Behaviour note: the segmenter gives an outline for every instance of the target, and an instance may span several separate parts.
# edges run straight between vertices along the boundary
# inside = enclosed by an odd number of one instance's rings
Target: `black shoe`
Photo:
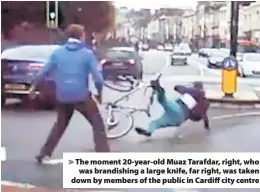
[[[44,162],[42,161],[46,159],[46,158],[50,159],[50,156],[41,154],[37,156],[35,156],[35,157],[37,161],[38,164],[42,164]]]
[[[142,128],[136,127],[135,129],[138,134],[143,135],[149,137],[151,136],[151,133],[146,130]]]

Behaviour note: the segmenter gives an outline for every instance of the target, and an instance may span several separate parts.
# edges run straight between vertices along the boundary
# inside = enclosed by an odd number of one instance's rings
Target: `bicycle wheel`
[[[105,79],[104,84],[106,87],[115,91],[122,92],[129,92],[134,89],[135,85],[134,87],[131,82],[125,81],[116,81],[106,80]]]
[[[128,134],[131,130],[133,128],[134,122],[133,116],[131,114],[120,109],[112,109],[111,114],[111,115],[108,114],[108,110],[104,109],[100,110],[106,127],[107,137],[109,139],[115,139],[120,138]]]

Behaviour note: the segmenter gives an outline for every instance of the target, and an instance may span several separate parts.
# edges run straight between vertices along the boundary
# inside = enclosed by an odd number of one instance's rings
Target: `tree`
[[[111,29],[115,24],[115,9],[113,3],[106,1],[69,1],[68,4],[66,12],[68,17],[69,23],[79,23],[83,25],[84,25],[89,37],[90,37],[93,32],[96,33],[105,33]]]
[[[109,30],[114,25],[115,9],[111,2],[103,1],[88,1],[84,2],[74,1],[67,2],[59,2],[61,5],[64,18],[64,22],[67,24],[76,22],[75,21],[77,18],[77,22],[84,25],[88,33],[97,32],[103,32]],[[2,9],[1,7],[2,19],[2,30],[5,36],[8,36],[9,31],[16,25],[25,22],[39,24],[45,27],[46,21],[46,2],[44,1],[27,3],[22,1],[1,1]]]
[[[45,7],[45,2],[39,1],[41,2],[33,2],[33,1],[29,3],[20,1],[2,1],[1,3],[2,25],[1,24],[2,31],[5,37],[8,37],[9,31],[16,25],[20,24],[24,22],[37,23],[45,23],[45,14],[40,14],[45,12],[44,11]]]

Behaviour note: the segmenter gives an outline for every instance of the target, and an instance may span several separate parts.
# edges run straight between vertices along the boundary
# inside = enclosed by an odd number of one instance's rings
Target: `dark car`
[[[1,98],[2,104],[6,104],[5,103],[6,98],[16,98],[20,99],[24,101],[28,99],[28,92],[34,78],[37,74],[43,67],[47,61],[52,52],[60,46],[56,45],[26,45],[6,50],[2,53],[1,62],[2,84],[2,88],[1,90],[2,94]],[[48,106],[53,106],[55,102],[55,84],[50,75],[44,79],[36,89],[37,99],[40,103],[47,107]]]
[[[210,53],[210,49],[204,48],[202,49],[200,49],[198,53],[199,57],[201,57],[208,58]]]
[[[106,79],[110,79],[120,75],[125,76],[131,76],[137,79],[142,79],[143,73],[142,59],[139,55],[134,49],[135,48],[127,47],[117,47],[107,50],[103,56],[103,58],[100,62],[102,66],[104,78]]]
[[[210,68],[221,69],[222,67],[223,60],[227,57],[228,57],[228,54],[225,53],[220,51],[215,50],[211,52],[208,58],[208,65],[207,63],[208,68]]]

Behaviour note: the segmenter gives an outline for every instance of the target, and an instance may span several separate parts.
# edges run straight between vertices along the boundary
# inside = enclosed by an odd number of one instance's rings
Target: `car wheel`
[[[143,72],[142,70],[137,78],[138,79],[142,80],[143,78]]]
[[[209,67],[210,69],[214,68],[212,64],[208,63],[207,67],[208,65],[208,69]]]
[[[244,73],[243,69],[242,67],[239,71],[239,73],[240,77],[245,78],[246,76]]]

